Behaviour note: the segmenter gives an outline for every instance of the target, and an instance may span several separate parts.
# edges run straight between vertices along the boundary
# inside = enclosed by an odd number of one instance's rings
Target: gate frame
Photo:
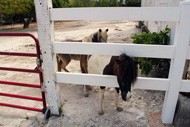
[[[39,43],[38,39],[33,36],[32,34],[26,33],[0,33],[0,37],[8,36],[11,37],[30,37],[34,40],[36,47],[36,53],[30,53],[6,52],[0,52],[0,55],[18,56],[32,57],[36,57],[38,62],[37,63],[37,67],[34,69],[13,68],[4,67],[0,67],[0,70],[11,71],[24,72],[35,73],[39,73],[40,85],[34,84],[23,83],[6,81],[0,81],[0,84],[5,85],[20,86],[24,87],[37,88],[41,89],[41,94],[42,98],[33,97],[29,96],[14,94],[4,93],[0,92],[0,96],[3,96],[17,98],[31,100],[38,101],[42,101],[43,105],[43,107],[42,109],[25,106],[18,105],[5,103],[0,103],[0,106],[3,106],[15,108],[27,110],[41,112],[44,114],[45,113],[48,115],[47,112],[48,111],[47,108],[45,94],[43,86],[43,75],[41,70],[42,66],[42,63],[40,62],[41,58],[41,54],[40,50]],[[47,119],[49,116],[46,116]]]

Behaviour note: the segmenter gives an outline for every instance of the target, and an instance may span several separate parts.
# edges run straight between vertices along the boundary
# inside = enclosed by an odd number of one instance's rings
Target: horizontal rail
[[[0,84],[10,85],[17,86],[28,87],[37,88],[41,88],[41,86],[40,85],[32,84],[22,83],[14,82],[4,81],[0,81]]]
[[[3,96],[17,98],[24,99],[38,101],[42,101],[42,98],[33,97],[21,95],[14,94],[4,93],[0,92],[0,96]]]
[[[60,72],[56,72],[56,82],[62,85],[62,83],[75,84],[91,85],[96,86],[101,86],[114,87],[118,87],[116,76],[105,75],[89,74],[72,73]],[[166,91],[168,88],[170,81],[169,83],[169,79],[159,78],[152,78],[142,77],[138,77],[137,81],[135,83],[134,88],[137,89],[155,90]],[[183,80],[182,79],[180,92],[190,92],[190,80]]]
[[[182,80],[181,85],[180,92],[190,92],[190,80]]]
[[[50,16],[51,20],[57,21],[64,20],[123,20],[142,21],[179,21],[179,8],[177,7],[93,7],[89,8],[54,8],[50,10]]]
[[[71,42],[73,43],[67,42],[54,42],[53,45],[53,49],[54,53],[67,54],[86,54],[93,55],[91,54],[102,55],[119,55],[122,53],[126,53],[131,56],[136,57],[141,57],[160,58],[167,58],[169,59],[174,57],[174,51],[175,47],[172,45],[152,45],[134,44],[127,44],[109,43],[87,43]]]
[[[2,103],[0,101],[0,106],[4,106],[9,107],[21,109],[33,111],[42,112],[42,110],[43,109],[30,107],[17,105],[12,104]]]
[[[40,50],[40,48],[38,39],[33,35],[29,33],[10,33],[6,32],[4,33],[0,33],[0,37],[8,36],[12,37],[10,36],[15,37],[30,37],[34,40],[36,47],[37,57],[40,58],[40,53],[41,55]]]
[[[4,55],[17,56],[22,56],[33,57],[37,57],[37,54],[35,53],[25,53],[11,52],[0,52],[0,55]]]
[[[76,84],[90,85],[97,86],[117,87],[118,87],[118,85],[117,81],[116,76],[104,75],[88,74],[72,73],[59,72],[56,72],[56,79],[57,83],[61,83]],[[135,84],[134,88],[137,89],[158,90],[165,91],[167,88],[169,84],[169,79],[151,78],[138,77],[138,79]]]
[[[22,72],[35,73],[39,73],[40,71],[36,69],[28,69],[16,68],[4,67],[0,67],[0,70],[9,71],[13,71]]]

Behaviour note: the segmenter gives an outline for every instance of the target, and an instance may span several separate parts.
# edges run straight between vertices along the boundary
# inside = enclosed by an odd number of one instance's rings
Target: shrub
[[[170,40],[169,34],[170,32],[170,27],[169,29],[167,25],[166,28],[157,33],[156,32],[150,33],[151,32],[147,33],[144,32],[138,35],[135,35],[131,37],[134,40],[133,43],[138,44],[149,44],[164,45],[168,45]],[[137,63],[138,61],[139,65],[139,66],[142,72],[142,74],[148,75],[150,72],[154,67],[157,68],[157,70],[161,70],[163,69],[158,69],[159,68],[157,67],[162,68],[163,63],[169,63],[169,60],[167,59],[162,59],[148,58],[144,58],[136,57],[138,58],[134,58]],[[161,77],[168,77],[166,76],[158,76]]]

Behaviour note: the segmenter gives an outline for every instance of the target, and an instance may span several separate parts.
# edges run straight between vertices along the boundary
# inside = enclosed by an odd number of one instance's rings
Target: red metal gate
[[[43,77],[41,69],[42,65],[42,61],[40,56],[41,52],[40,51],[39,42],[37,38],[36,38],[32,35],[28,33],[0,33],[0,37],[5,36],[25,37],[30,37],[34,40],[36,47],[36,53],[27,53],[9,52],[0,52],[0,55],[20,56],[31,57],[36,57],[37,59],[37,65],[35,69],[30,69],[16,68],[0,67],[0,70],[11,71],[24,72],[35,73],[39,74],[40,84],[34,84],[22,83],[16,82],[4,81],[0,80],[0,85],[8,85],[24,87],[36,88],[41,89],[41,92],[42,98],[40,98],[28,96],[13,94],[6,93],[0,92],[0,96],[3,96],[17,98],[31,100],[37,101],[41,101],[43,104],[43,108],[36,108],[25,106],[18,105],[14,104],[2,103],[0,101],[0,106],[4,106],[21,109],[35,111],[45,113],[47,110],[46,103],[45,94],[42,87],[43,81]]]

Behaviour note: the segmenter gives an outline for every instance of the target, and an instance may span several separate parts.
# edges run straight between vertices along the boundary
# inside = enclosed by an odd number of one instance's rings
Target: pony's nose
[[[127,98],[126,100],[129,100],[132,96],[130,92],[128,92],[127,95],[126,99]]]
[[[122,94],[121,96],[123,101],[128,101],[132,96],[130,92],[126,93],[128,94]]]

